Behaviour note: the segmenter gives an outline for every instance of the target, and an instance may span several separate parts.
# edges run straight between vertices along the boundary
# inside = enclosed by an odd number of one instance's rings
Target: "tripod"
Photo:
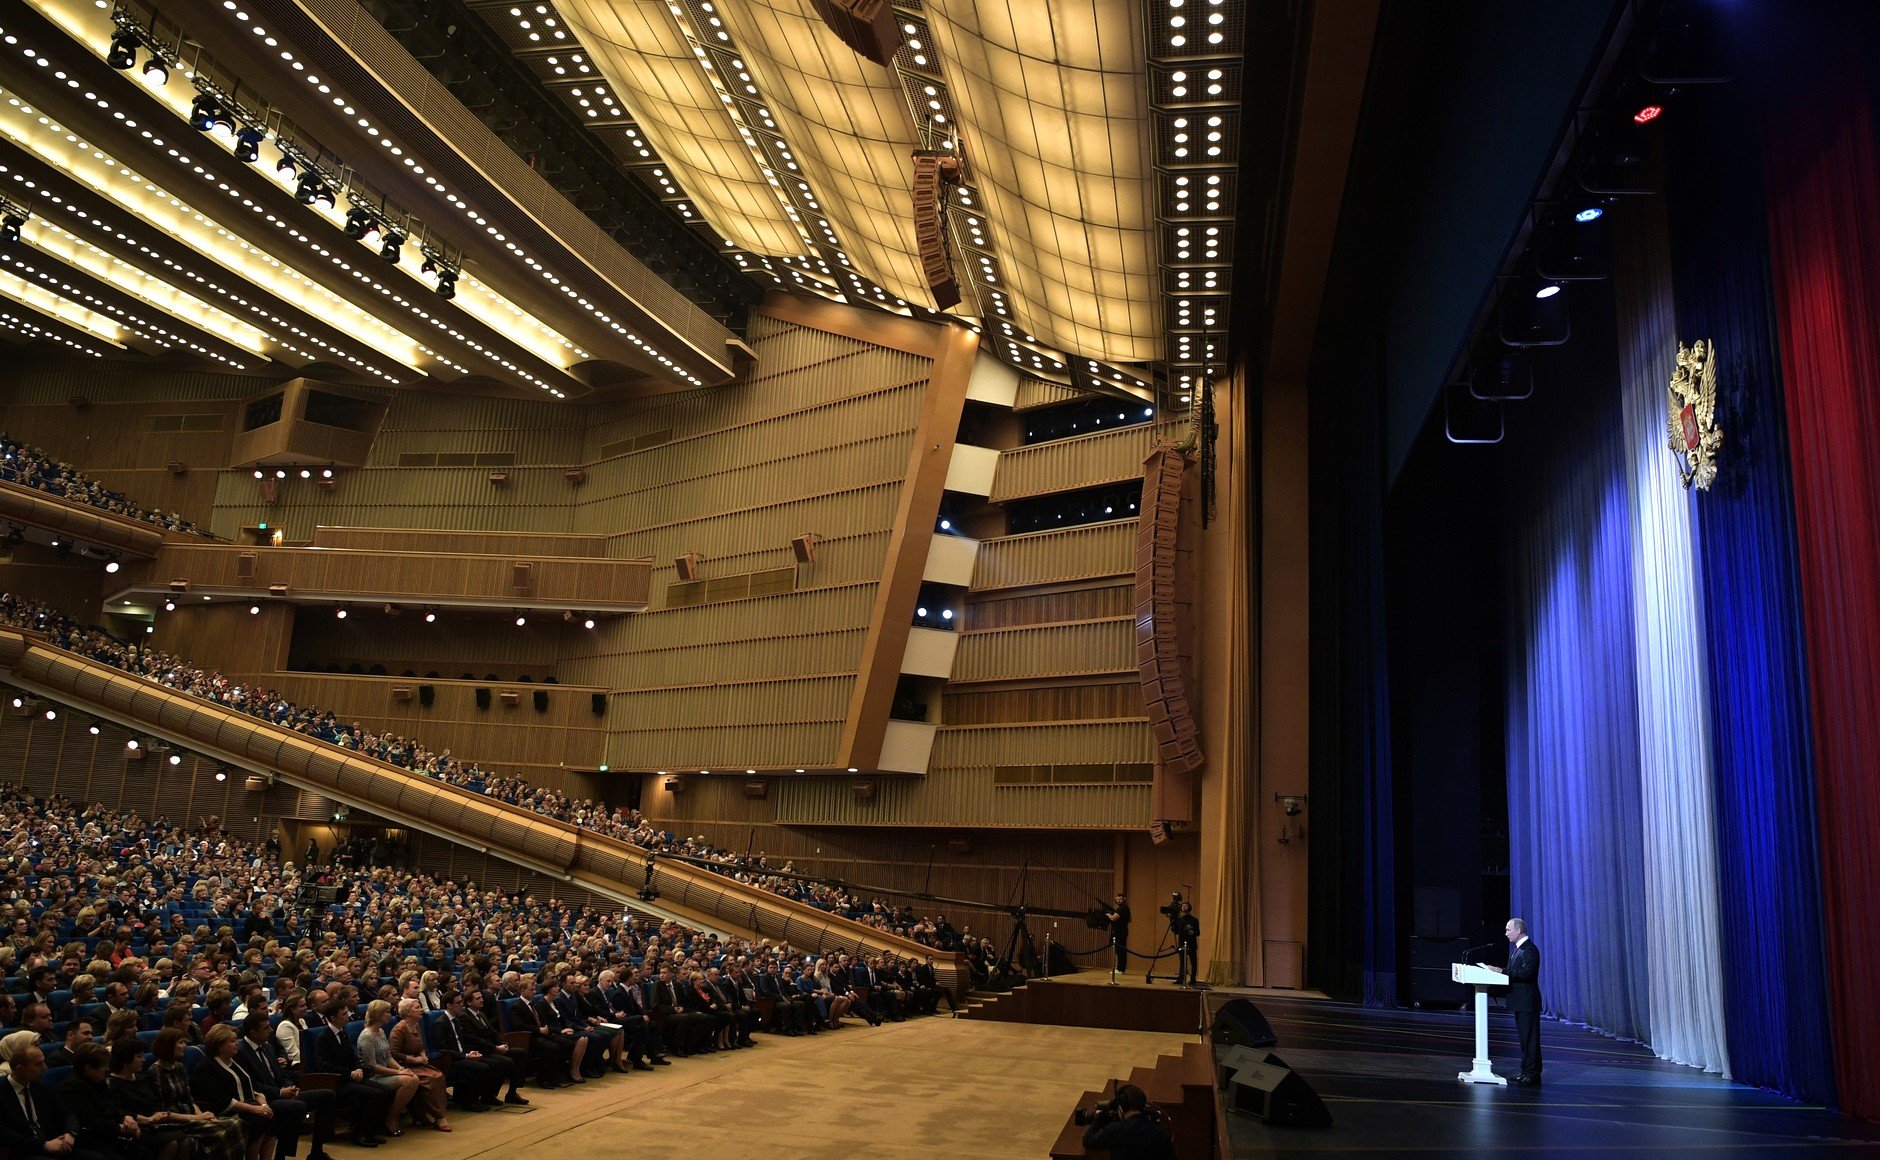
[[[1170,944],[1171,939],[1176,938],[1174,929],[1175,917],[1169,916],[1154,956],[1150,958],[1149,965],[1145,978],[1145,983],[1153,983],[1156,964],[1165,953]],[[1178,978],[1181,969],[1178,965]]]

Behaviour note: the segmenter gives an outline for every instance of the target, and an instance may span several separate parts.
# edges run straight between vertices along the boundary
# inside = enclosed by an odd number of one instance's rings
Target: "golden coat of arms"
[[[1713,344],[1708,340],[1700,340],[1690,346],[1679,343],[1674,374],[1668,385],[1669,447],[1679,457],[1681,481],[1686,489],[1708,490],[1716,478],[1723,435],[1716,417],[1717,389]]]

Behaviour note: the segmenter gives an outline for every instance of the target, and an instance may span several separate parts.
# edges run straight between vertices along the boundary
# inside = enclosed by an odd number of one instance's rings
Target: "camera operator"
[[[1197,954],[1200,925],[1192,910],[1192,904],[1182,900],[1176,913],[1171,919],[1171,926],[1175,939],[1178,961],[1176,985],[1198,985],[1197,966]]]
[[[1084,1132],[1082,1142],[1086,1151],[1107,1149],[1113,1160],[1174,1160],[1176,1155],[1170,1134],[1161,1123],[1159,1110],[1151,1110],[1143,1090],[1135,1084],[1123,1084],[1118,1086],[1108,1109],[1101,1105]]]

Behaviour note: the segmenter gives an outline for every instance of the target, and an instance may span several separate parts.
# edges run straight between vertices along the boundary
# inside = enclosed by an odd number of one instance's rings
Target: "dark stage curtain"
[[[1833,1093],[1807,681],[1788,456],[1788,435],[1769,292],[1767,240],[1753,102],[1746,85],[1693,90],[1680,102],[1672,127],[1668,205],[1679,336],[1714,341],[1719,361],[1720,418],[1728,441],[1718,481],[1697,503],[1697,548],[1710,693],[1725,1017],[1733,1077],[1796,1098],[1832,1103]]]
[[[1835,1076],[1841,1106],[1856,1114],[1880,1118],[1880,1011],[1871,994],[1880,974],[1880,943],[1871,926],[1880,908],[1880,630],[1880,437],[1875,404],[1880,398],[1880,149],[1876,149],[1871,76],[1859,40],[1865,5],[1803,4],[1777,31],[1789,39],[1766,125],[1765,166],[1772,279],[1779,326],[1781,371],[1787,399],[1804,630],[1807,642],[1820,829],[1823,908],[1832,999]],[[1835,20],[1813,29],[1806,18],[1830,13]]]

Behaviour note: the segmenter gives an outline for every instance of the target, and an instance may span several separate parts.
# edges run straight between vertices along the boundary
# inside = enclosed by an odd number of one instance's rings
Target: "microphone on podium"
[[[1461,956],[1464,962],[1468,960],[1468,956],[1482,950],[1492,949],[1498,944],[1491,942],[1466,949]]]

